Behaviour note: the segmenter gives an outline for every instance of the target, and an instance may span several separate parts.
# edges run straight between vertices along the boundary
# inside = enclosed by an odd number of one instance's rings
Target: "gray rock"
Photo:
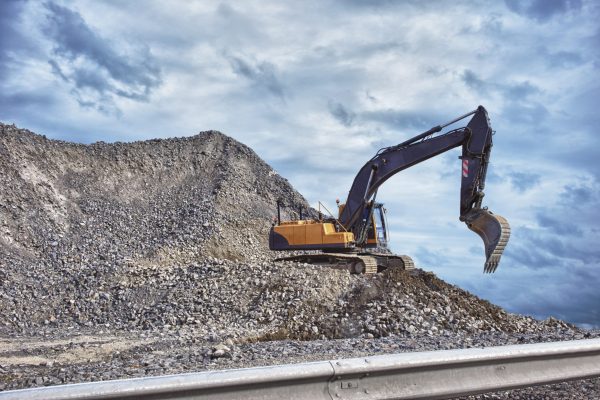
[[[0,376],[11,376],[10,380],[0,380],[0,390],[84,381],[326,359],[384,353],[509,344],[600,336],[597,332],[584,331],[551,317],[544,321],[509,313],[419,269],[411,273],[388,271],[371,277],[351,275],[344,271],[287,262],[275,263],[265,237],[273,218],[277,199],[284,199],[292,206],[283,210],[286,220],[299,204],[312,213],[304,199],[249,148],[217,132],[205,132],[194,137],[129,143],[83,145],[50,140],[13,126],[0,124],[0,235],[10,231],[10,245],[0,246],[0,336],[15,341],[16,357],[24,355],[55,359],[62,354],[86,354],[69,362],[29,365],[14,363],[0,366]],[[575,397],[584,392],[589,398],[600,397],[597,380],[520,391],[522,398]],[[119,350],[103,354],[106,343],[117,343]]]

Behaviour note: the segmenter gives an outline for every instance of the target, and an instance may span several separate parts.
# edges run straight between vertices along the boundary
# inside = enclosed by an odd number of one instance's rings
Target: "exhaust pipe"
[[[486,209],[473,209],[466,215],[464,220],[470,230],[478,234],[484,242],[486,258],[484,269],[484,273],[492,273],[496,271],[502,255],[510,237],[510,226],[505,218],[499,215],[494,214]]]

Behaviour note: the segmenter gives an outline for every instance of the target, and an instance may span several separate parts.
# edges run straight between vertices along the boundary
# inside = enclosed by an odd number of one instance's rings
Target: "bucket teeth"
[[[510,237],[510,226],[507,220],[501,216],[484,209],[473,210],[465,219],[465,222],[469,228],[476,233],[483,239],[485,247],[486,259],[484,266],[484,273],[492,273],[496,271],[502,255]]]

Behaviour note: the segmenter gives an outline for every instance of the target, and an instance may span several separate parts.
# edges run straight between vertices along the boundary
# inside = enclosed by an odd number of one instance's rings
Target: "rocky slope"
[[[215,252],[223,258],[245,259],[244,248],[256,241],[265,242],[264,232],[275,213],[274,206],[277,198],[286,198],[290,204],[307,206],[304,199],[249,148],[218,132],[203,132],[193,137],[129,143],[83,145],[56,141],[7,125],[0,125],[0,183],[3,189],[0,195],[0,242],[5,250],[16,250],[20,256],[55,264],[82,264],[103,261],[118,263],[127,258],[139,262],[163,258],[192,259]]]
[[[274,205],[277,198],[286,198],[290,204],[307,206],[305,200],[247,147],[217,132],[207,132],[188,138],[129,143],[83,145],[50,140],[13,126],[0,125],[0,187],[0,284],[11,292],[0,297],[0,306],[9,312],[1,314],[0,325],[9,329],[38,324],[49,318],[53,321],[56,316],[48,315],[40,320],[28,311],[32,298],[43,296],[39,311],[56,309],[63,303],[67,292],[75,294],[75,300],[98,295],[102,285],[110,284],[121,275],[126,276],[130,266],[180,264],[211,256],[234,260],[253,260],[264,257],[266,234],[275,211]],[[86,295],[71,287],[92,291]],[[109,282],[100,283],[99,276],[105,277]],[[22,324],[18,319],[25,314],[27,318]]]
[[[240,366],[328,357],[332,351],[350,355],[423,349],[451,348],[480,343],[487,345],[542,340],[556,340],[595,335],[553,319],[542,321],[509,313],[423,271],[390,271],[374,276],[362,276],[300,264],[273,262],[266,241],[278,197],[295,206],[309,207],[303,197],[249,148],[220,133],[209,130],[192,137],[128,143],[82,145],[57,141],[6,124],[0,126],[0,293],[0,389],[211,368],[216,365]],[[61,356],[67,349],[50,343],[90,343],[105,343],[107,337],[114,346],[92,360],[85,349],[78,356]],[[165,364],[165,368],[148,370],[134,365]]]

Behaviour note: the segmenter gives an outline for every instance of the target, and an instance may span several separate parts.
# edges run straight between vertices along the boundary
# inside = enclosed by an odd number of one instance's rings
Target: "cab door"
[[[387,248],[388,240],[389,236],[388,233],[386,213],[386,210],[381,203],[375,205],[376,208],[373,214],[375,221],[374,220],[378,246]]]

